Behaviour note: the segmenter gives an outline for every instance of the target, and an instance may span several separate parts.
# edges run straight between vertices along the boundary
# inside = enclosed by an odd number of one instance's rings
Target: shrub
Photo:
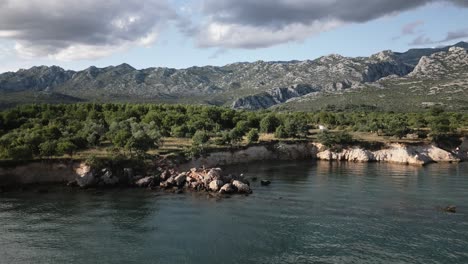
[[[288,135],[284,126],[282,125],[281,125],[277,127],[275,133],[275,137],[279,139],[286,138],[288,137]]]
[[[247,135],[247,139],[248,143],[251,143],[258,142],[259,138],[259,134],[258,129],[251,129],[248,133]]]

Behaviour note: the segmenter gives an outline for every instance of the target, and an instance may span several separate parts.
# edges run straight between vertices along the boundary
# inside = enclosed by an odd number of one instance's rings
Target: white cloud
[[[233,24],[228,24],[217,22],[208,23],[205,27],[206,30],[201,32],[198,38],[198,44],[202,47],[216,47],[220,46],[226,48],[248,48],[252,49],[268,47],[276,44],[299,41],[303,41],[313,35],[338,27],[341,23],[337,21],[328,21],[326,22],[314,22],[309,25],[297,24],[291,24],[279,29],[275,29],[245,25]]]
[[[23,0],[19,1],[3,0],[0,4],[0,38],[16,41],[15,49],[19,56],[28,58],[35,57],[45,57],[63,60],[92,59],[107,56],[115,52],[121,51],[136,45],[148,46],[155,42],[160,31],[172,21],[177,21],[178,16],[167,0],[149,0],[145,1],[135,0],[108,0],[104,1],[84,0],[79,1],[69,0]]]

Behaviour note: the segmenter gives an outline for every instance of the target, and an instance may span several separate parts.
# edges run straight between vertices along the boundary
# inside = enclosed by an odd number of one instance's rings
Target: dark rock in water
[[[161,181],[165,181],[169,179],[172,176],[169,170],[166,170],[162,172],[160,176]]]
[[[96,183],[96,178],[93,172],[89,171],[91,172],[86,173],[80,177],[77,178],[76,181],[80,188],[88,188],[95,185]]]
[[[253,182],[255,182],[259,179],[256,177],[252,177],[251,180]]]
[[[109,186],[118,184],[119,182],[119,178],[114,175],[110,169],[104,169],[101,171],[105,174],[102,175],[100,179],[102,184],[105,186]]]
[[[445,207],[444,210],[445,212],[452,213],[456,213],[456,206],[452,205]]]
[[[250,186],[240,181],[236,180],[234,181],[233,181],[232,185],[236,188],[239,193],[250,193],[251,191]]]
[[[222,186],[219,192],[225,194],[230,194],[235,192],[235,190],[232,184],[228,183],[226,183],[226,184]]]
[[[178,187],[181,187],[185,184],[187,177],[185,173],[182,173],[180,174],[174,178],[175,182]]]
[[[219,180],[213,180],[213,181],[209,183],[209,189],[214,192],[218,192],[223,185],[224,184],[223,181]]]
[[[271,181],[267,180],[261,180],[261,185],[263,186],[267,186],[271,184]]]
[[[150,176],[149,177],[145,177],[141,179],[136,182],[135,183],[136,186],[142,188],[149,187],[153,184],[154,178],[155,177]]]
[[[68,181],[67,186],[72,187],[78,187],[79,186],[76,180],[74,180],[69,182]]]
[[[134,179],[134,173],[132,168],[125,168],[123,169],[124,179],[125,177],[127,181],[130,182]]]

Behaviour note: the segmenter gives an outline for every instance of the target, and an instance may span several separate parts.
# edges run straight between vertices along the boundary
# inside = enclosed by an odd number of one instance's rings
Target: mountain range
[[[183,69],[153,68],[138,70],[127,64],[102,68],[90,67],[82,71],[66,70],[56,66],[41,66],[0,74],[0,107],[4,108],[25,103],[48,103],[97,102],[141,102],[190,103],[229,106],[236,109],[258,109],[305,110],[366,108],[378,110],[404,111],[410,109],[417,110],[440,104],[452,110],[468,110],[468,43],[460,42],[454,45],[439,48],[413,49],[401,53],[389,51],[383,51],[368,57],[346,57],[335,54],[321,57],[314,60],[265,62],[259,61],[251,63],[243,62],[235,63],[220,67],[208,66]]]

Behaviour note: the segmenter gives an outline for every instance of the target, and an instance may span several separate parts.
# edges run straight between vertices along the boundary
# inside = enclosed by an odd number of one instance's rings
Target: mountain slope
[[[403,53],[384,51],[368,57],[351,58],[333,54],[313,60],[282,62],[273,62],[235,63],[220,67],[208,66],[183,69],[153,68],[138,70],[127,64],[102,68],[90,67],[82,71],[70,71],[57,67],[34,67],[30,69],[0,74],[0,107],[23,103],[100,101],[201,103],[231,106],[240,109],[263,109],[321,97],[325,95],[334,95],[347,94],[368,87],[376,87],[399,86],[394,82],[405,81],[404,76],[415,78],[412,74],[424,66],[413,62],[444,51],[448,52],[451,46],[437,49],[416,49]],[[468,48],[468,43],[459,42],[455,46],[464,48]],[[456,69],[446,68],[443,78],[449,73],[456,72]],[[458,69],[458,65],[449,58],[447,63]],[[431,74],[420,78],[429,79]],[[435,65],[435,61],[429,61],[428,64]]]
[[[278,109],[289,110],[316,110],[326,108],[332,108],[344,110],[359,107],[364,107],[389,111],[406,111],[409,109],[422,109],[436,105],[440,105],[447,109],[457,111],[468,111],[468,54],[465,49],[457,47],[451,47],[447,52],[443,51],[427,56],[422,57],[412,72],[405,76],[391,76],[382,79],[374,83],[369,83],[356,90],[341,94],[325,94],[319,97],[308,97],[279,106]]]

